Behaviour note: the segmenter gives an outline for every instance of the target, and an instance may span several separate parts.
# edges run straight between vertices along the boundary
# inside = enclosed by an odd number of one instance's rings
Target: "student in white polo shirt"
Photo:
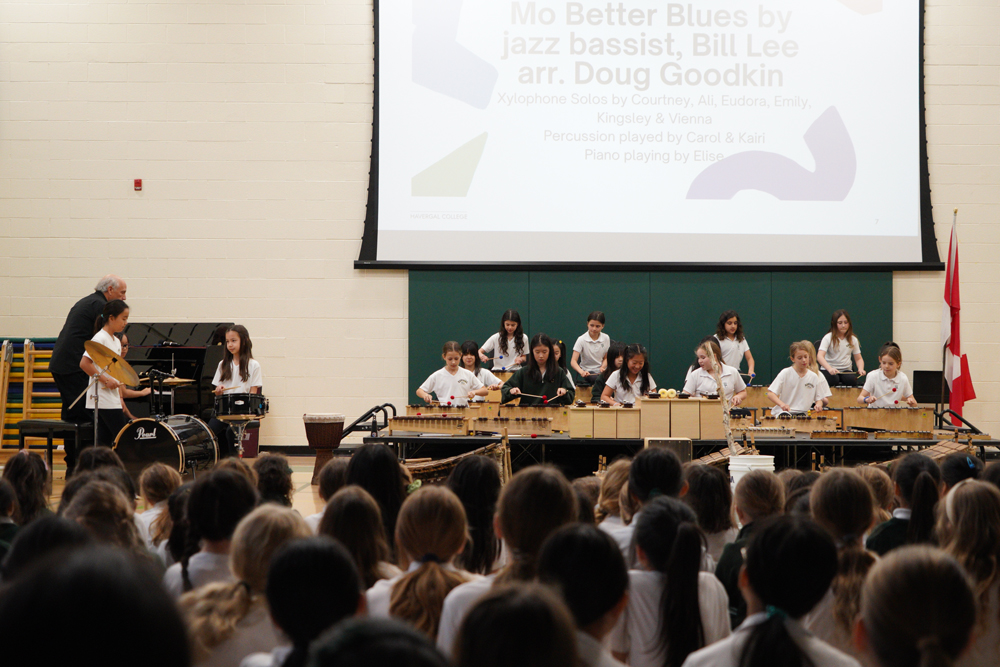
[[[468,406],[468,401],[478,395],[485,396],[488,392],[486,386],[471,372],[460,367],[462,356],[462,349],[457,341],[448,341],[443,348],[442,358],[445,362],[445,367],[431,374],[416,391],[417,396],[430,404],[434,399],[433,393],[441,405],[461,407]]]
[[[605,325],[605,314],[600,311],[594,311],[588,315],[588,331],[577,339],[573,347],[571,366],[580,376],[579,386],[591,386],[599,375],[604,371],[607,362],[606,358],[610,345],[610,337],[602,331]]]
[[[718,394],[718,383],[715,377],[712,366],[712,357],[709,353],[709,347],[720,364],[720,376],[726,397],[731,403],[732,408],[737,406],[746,398],[746,385],[739,373],[738,369],[726,364],[722,363],[722,353],[719,345],[714,337],[707,337],[695,351],[697,364],[688,375],[684,385],[683,391],[694,397]]]
[[[789,355],[793,365],[781,371],[768,389],[767,396],[776,406],[772,412],[776,414],[781,412],[804,413],[811,409],[823,410],[823,397],[822,384],[818,375],[809,369],[810,357],[806,340],[791,343]]]

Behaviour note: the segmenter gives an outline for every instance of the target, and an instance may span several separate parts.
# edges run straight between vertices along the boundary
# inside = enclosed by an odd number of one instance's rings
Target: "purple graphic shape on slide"
[[[749,151],[734,154],[706,168],[693,181],[687,194],[687,199],[729,200],[741,190],[758,190],[772,195],[781,201],[844,201],[854,184],[857,170],[856,154],[850,135],[835,107],[830,107],[811,125],[804,135],[804,141],[815,159],[816,171],[810,171],[786,156],[766,151]]]
[[[413,21],[416,27],[412,39],[412,79],[414,83],[468,104],[476,108],[485,109],[489,103],[498,75],[497,68],[456,42],[462,0],[413,0]]]

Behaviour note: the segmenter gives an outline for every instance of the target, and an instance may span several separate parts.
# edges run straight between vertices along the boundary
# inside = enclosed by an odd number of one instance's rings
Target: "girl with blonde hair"
[[[265,597],[268,571],[272,555],[280,548],[293,539],[311,536],[311,531],[298,512],[273,504],[265,504],[255,509],[240,521],[233,535],[230,565],[235,581],[228,583],[212,583],[185,594],[179,599],[179,607],[187,622],[191,635],[196,665],[210,667],[238,664],[245,656],[255,652],[271,652],[281,641],[268,613]]]
[[[405,569],[405,573],[391,579],[380,580],[366,594],[369,616],[392,616],[408,622],[433,640],[436,636],[442,607],[447,594],[459,585],[476,577],[455,567],[452,562],[462,551],[468,539],[466,516],[462,503],[452,491],[443,487],[427,487],[419,490],[404,501],[397,519],[395,541],[401,564]]]

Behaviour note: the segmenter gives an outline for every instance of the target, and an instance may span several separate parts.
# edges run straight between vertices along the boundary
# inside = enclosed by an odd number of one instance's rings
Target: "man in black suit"
[[[85,422],[90,420],[91,416],[82,398],[70,411],[69,407],[86,388],[91,378],[79,367],[84,351],[84,343],[92,338],[96,317],[101,314],[107,302],[118,299],[125,300],[127,283],[116,275],[107,275],[98,282],[93,293],[79,300],[71,309],[55,344],[49,367],[61,397],[63,421]],[[67,474],[74,468],[77,452],[72,450],[71,440],[66,439],[66,454]]]

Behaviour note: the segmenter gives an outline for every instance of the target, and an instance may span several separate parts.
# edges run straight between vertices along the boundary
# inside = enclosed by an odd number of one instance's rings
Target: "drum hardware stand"
[[[150,369],[147,374],[150,379],[151,390],[154,382],[158,383],[156,394],[155,405],[152,390],[150,394],[150,408],[151,416],[158,422],[163,421],[164,417],[162,402],[163,392],[163,383],[166,378],[177,377],[173,374],[164,372],[157,369]],[[173,390],[171,390],[171,403],[173,403]],[[171,413],[173,413],[173,405],[171,406]]]
[[[99,369],[99,373],[95,374],[92,378],[86,389],[79,395],[69,407],[69,409],[76,405],[98,381],[101,376],[105,374],[112,364],[116,363],[117,359],[113,359],[108,365]],[[96,447],[98,443],[99,402],[99,391],[95,391],[94,402],[94,446]]]

